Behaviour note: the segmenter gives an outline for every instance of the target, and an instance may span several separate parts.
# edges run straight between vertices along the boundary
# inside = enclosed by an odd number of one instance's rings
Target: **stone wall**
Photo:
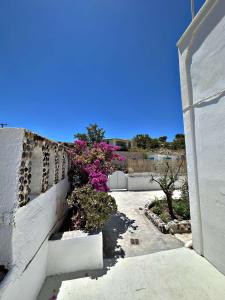
[[[9,300],[14,299],[35,299],[39,290],[45,279],[46,274],[48,249],[48,238],[51,233],[54,232],[61,223],[65,215],[66,205],[65,199],[69,189],[69,185],[67,177],[68,165],[67,149],[62,145],[39,136],[26,130],[22,129],[5,128],[0,130],[0,210],[0,265],[4,265],[9,271],[0,286],[0,298]]]

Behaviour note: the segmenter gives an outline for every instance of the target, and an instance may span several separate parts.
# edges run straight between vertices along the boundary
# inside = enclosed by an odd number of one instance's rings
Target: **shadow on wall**
[[[102,270],[81,271],[79,272],[64,274],[56,276],[51,276],[46,279],[46,283],[44,287],[40,293],[37,300],[41,300],[45,299],[48,300],[52,300],[56,299],[63,281],[79,279],[80,278],[88,277],[92,279],[98,280],[98,278],[104,276],[109,270],[112,267],[116,264],[119,258],[125,258],[125,252],[122,247],[118,244],[118,240],[122,239],[122,235],[128,230],[136,230],[138,226],[134,226],[135,220],[129,219],[124,213],[116,212],[106,224],[103,229],[103,239],[104,265]]]

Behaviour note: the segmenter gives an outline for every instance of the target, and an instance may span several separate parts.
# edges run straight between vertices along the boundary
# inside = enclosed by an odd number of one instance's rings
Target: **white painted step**
[[[87,272],[90,277],[91,274],[93,278],[89,277],[73,279],[75,275],[66,275],[58,277],[49,277],[39,299],[44,300],[49,299],[49,294],[46,292],[55,288],[58,292],[57,300],[146,300],[225,300],[225,277],[218,271],[206,260],[191,250],[183,248],[173,250],[165,251],[141,256],[131,257],[120,259],[114,266],[113,260],[106,260],[104,263],[113,265],[107,272],[106,268],[103,272]],[[93,277],[98,276],[96,281]]]

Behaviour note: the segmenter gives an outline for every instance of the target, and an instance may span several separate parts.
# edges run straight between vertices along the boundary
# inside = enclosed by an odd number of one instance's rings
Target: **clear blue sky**
[[[56,140],[71,141],[74,133],[83,131],[87,124],[96,122],[106,130],[107,137],[119,137],[130,138],[139,133],[148,133],[154,137],[165,135],[172,138],[175,133],[183,132],[178,62],[176,43],[191,21],[190,0],[0,0],[0,122],[6,122],[12,127],[24,127]],[[205,0],[196,0],[197,9]]]

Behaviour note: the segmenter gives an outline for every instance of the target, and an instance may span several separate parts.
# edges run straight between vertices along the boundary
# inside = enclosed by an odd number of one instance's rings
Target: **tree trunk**
[[[170,216],[172,220],[176,218],[173,211],[172,202],[172,194],[170,193],[166,193],[166,196],[168,208]]]

